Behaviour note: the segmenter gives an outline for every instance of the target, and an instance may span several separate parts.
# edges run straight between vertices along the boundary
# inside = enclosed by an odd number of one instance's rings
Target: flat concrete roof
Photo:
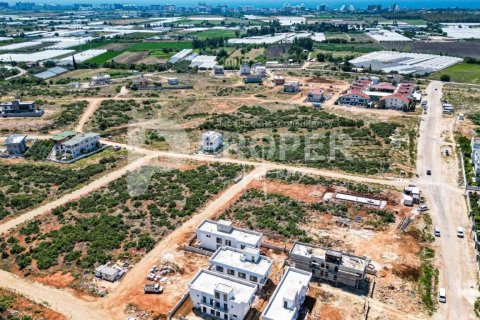
[[[85,139],[93,137],[99,137],[99,134],[97,133],[87,133],[83,134],[79,134],[75,136],[71,139],[62,144],[66,146],[71,146],[76,144],[84,140]]]
[[[295,268],[289,267],[286,271],[277,287],[269,301],[268,305],[262,314],[263,317],[274,320],[292,320],[296,316],[295,309],[289,309],[285,308],[283,303],[284,297],[291,299],[294,292],[297,291],[303,287],[308,285],[311,277],[311,273],[301,270]]]
[[[16,144],[20,143],[26,139],[27,137],[26,135],[22,134],[14,134],[10,135],[6,138],[5,142],[6,146],[8,144]]]
[[[273,262],[268,258],[264,256],[260,255],[259,261],[254,262],[250,260],[246,260],[242,259],[243,255],[244,255],[243,250],[223,246],[218,249],[210,259],[210,261],[216,264],[220,264],[226,266],[230,266],[236,269],[245,270],[251,273],[256,274],[260,276],[265,276],[268,272],[271,267]]]
[[[310,258],[312,256],[319,257],[325,259],[325,254],[329,251],[339,252],[342,256],[342,260],[341,265],[345,267],[361,271],[364,271],[370,262],[368,258],[364,257],[356,256],[341,252],[336,250],[328,249],[303,243],[295,242],[295,243],[290,252],[294,254]]]
[[[233,301],[240,303],[249,303],[257,290],[257,285],[210,270],[202,269],[196,275],[189,284],[189,287],[208,294],[214,295],[216,289],[229,287],[233,292]]]
[[[216,221],[209,220],[205,220],[197,229],[202,231],[221,236],[229,235],[237,240],[247,244],[249,244],[253,247],[255,247],[262,236],[262,234],[254,231],[233,227],[231,232],[223,232],[218,230]]]

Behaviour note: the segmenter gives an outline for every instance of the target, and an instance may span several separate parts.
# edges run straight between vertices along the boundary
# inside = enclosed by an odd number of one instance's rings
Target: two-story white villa
[[[257,285],[250,282],[209,270],[201,269],[190,282],[188,286],[189,290],[189,294],[193,304],[193,307],[202,313],[218,319],[229,320],[243,320],[249,310],[255,299],[255,294],[257,290]]]
[[[83,134],[78,134],[72,137],[72,138],[60,143],[55,146],[56,152],[57,157],[64,155],[71,156],[72,158],[76,158],[83,155],[94,151],[98,149],[100,145],[100,135],[97,133],[87,133]]]
[[[256,248],[260,247],[262,240],[262,233],[234,227],[230,221],[221,220],[217,221],[209,220],[205,220],[196,228],[196,234],[200,244],[198,245],[202,248],[210,250],[216,250],[223,246],[228,246],[233,248],[244,249],[247,247]]]
[[[273,261],[268,257],[260,255],[260,250],[257,248],[246,247],[245,249],[234,249],[236,248],[221,246],[209,260],[212,270],[248,281],[256,284],[260,287],[266,284],[267,281],[272,269]]]
[[[280,282],[271,297],[267,306],[261,316],[261,320],[292,320],[297,319],[308,290],[308,285],[311,278],[311,273],[306,271],[300,270],[292,267],[288,267],[285,272]]]
[[[209,131],[202,134],[202,143],[203,151],[206,152],[215,152],[220,149],[223,143],[223,136],[221,133],[214,131]]]

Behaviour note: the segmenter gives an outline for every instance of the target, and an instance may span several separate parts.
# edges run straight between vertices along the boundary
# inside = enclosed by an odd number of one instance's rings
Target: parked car
[[[420,205],[417,210],[420,212],[427,211],[428,209],[428,208],[427,204],[420,204]]]
[[[439,227],[435,227],[434,230],[434,234],[436,237],[440,237],[441,233],[440,234],[440,229]]]
[[[439,299],[438,297],[439,302],[444,303],[446,303],[446,292],[445,288],[440,288],[439,291]]]
[[[449,156],[449,151],[447,148],[445,151],[445,156]]]
[[[458,227],[457,230],[457,237],[462,238],[464,237],[464,231],[462,227]]]
[[[144,293],[147,294],[159,294],[163,292],[163,289],[161,285],[159,284],[146,284],[144,288]]]
[[[426,174],[428,175],[431,175],[431,170],[426,170]]]

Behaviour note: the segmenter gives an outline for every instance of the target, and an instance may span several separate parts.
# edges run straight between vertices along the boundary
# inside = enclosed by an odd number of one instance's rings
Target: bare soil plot
[[[48,309],[48,307],[36,303],[19,294],[0,288],[0,299],[1,303],[0,316],[1,319],[28,319],[39,320],[43,319],[54,320],[66,320],[67,318],[60,314],[52,310]]]
[[[125,52],[121,54],[113,59],[116,62],[124,64],[134,64],[141,63],[139,62],[149,56],[149,52],[145,51],[140,51],[138,52]]]
[[[132,45],[133,44],[127,43],[110,43],[102,47],[101,48],[103,49],[117,51],[122,51],[126,49]]]

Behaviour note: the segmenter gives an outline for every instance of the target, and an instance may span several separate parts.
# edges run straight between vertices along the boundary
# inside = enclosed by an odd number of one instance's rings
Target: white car
[[[457,237],[462,238],[464,237],[464,231],[462,227],[458,227],[457,230]]]
[[[428,208],[427,204],[422,204],[416,209],[420,212],[427,211],[428,209]]]
[[[439,302],[444,303],[446,303],[446,292],[445,288],[440,288],[439,291]]]

